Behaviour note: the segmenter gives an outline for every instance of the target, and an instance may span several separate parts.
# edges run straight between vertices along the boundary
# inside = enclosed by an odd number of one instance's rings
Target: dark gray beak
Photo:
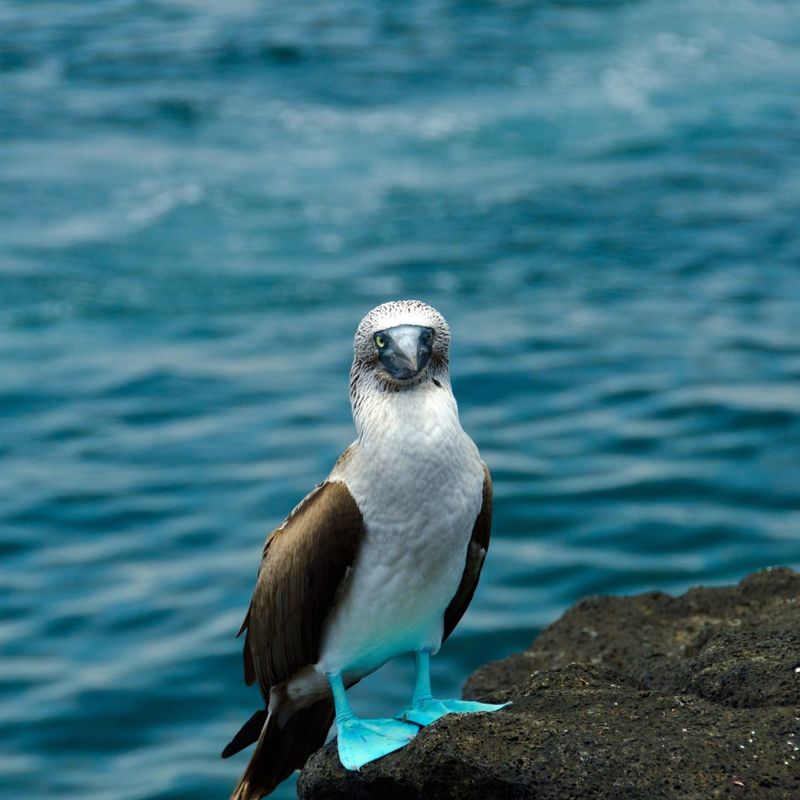
[[[401,325],[381,331],[375,337],[381,363],[388,373],[397,380],[407,380],[415,377],[425,369],[431,357],[434,330],[428,327],[409,325]],[[384,343],[383,347],[379,346],[380,340]]]

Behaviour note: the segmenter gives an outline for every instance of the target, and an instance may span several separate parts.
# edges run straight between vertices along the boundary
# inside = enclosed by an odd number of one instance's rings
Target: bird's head
[[[434,308],[418,300],[403,300],[385,303],[370,311],[362,320],[355,335],[353,367],[351,373],[351,387],[355,388],[354,384],[366,381],[382,390],[397,391],[413,388],[432,381],[448,381],[448,358],[450,334],[446,321]]]

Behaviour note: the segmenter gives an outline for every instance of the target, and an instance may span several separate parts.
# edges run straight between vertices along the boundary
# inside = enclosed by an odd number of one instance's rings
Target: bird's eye
[[[425,344],[430,345],[434,338],[434,332],[431,330],[427,330],[423,335],[423,340]]]
[[[386,348],[386,341],[384,337],[380,334],[376,334],[374,338],[375,345],[380,349]]]

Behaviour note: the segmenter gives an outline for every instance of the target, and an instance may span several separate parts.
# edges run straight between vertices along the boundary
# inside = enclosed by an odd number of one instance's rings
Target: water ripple
[[[435,661],[434,681],[443,693],[456,693],[470,669],[524,646],[570,604],[589,593],[623,593],[729,582],[770,563],[800,566],[800,292],[798,288],[800,193],[797,123],[798,9],[792,3],[708,0],[447,5],[426,0],[397,4],[344,0],[305,8],[244,2],[31,4],[14,1],[0,7],[0,140],[0,425],[0,719],[5,733],[0,785],[13,796],[129,800],[225,797],[243,764],[217,760],[217,752],[258,700],[241,682],[239,645],[233,638],[247,604],[264,535],[327,471],[353,436],[346,394],[352,328],[367,309],[391,296],[422,296],[444,311],[453,328],[453,381],[464,420],[495,476],[495,531],[483,583],[463,624]],[[358,687],[353,703],[363,713],[391,713],[406,699],[411,677],[409,660],[392,664]]]

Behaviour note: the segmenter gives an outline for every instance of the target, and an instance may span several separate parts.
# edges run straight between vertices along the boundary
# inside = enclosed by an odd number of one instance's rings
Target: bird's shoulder
[[[273,574],[299,563],[308,566],[322,558],[321,552],[337,560],[348,555],[357,546],[363,524],[361,513],[345,481],[329,478],[319,484],[298,503],[283,522],[272,531],[264,545],[261,568]]]

